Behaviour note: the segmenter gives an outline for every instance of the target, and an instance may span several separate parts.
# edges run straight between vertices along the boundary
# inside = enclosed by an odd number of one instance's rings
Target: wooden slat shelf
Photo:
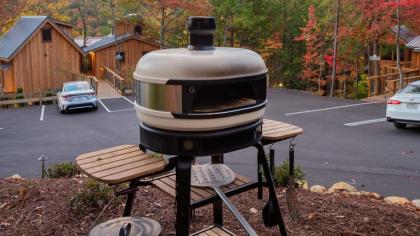
[[[190,235],[192,236],[235,236],[235,234],[231,232],[224,227],[212,226],[197,232],[196,232]]]
[[[88,153],[80,155],[76,159],[76,163],[85,174],[94,179],[107,184],[118,184],[158,172],[164,169],[166,163],[163,158],[145,154],[144,152],[140,150],[139,146],[134,144],[130,144],[128,145],[123,145]]]
[[[263,122],[262,131],[263,129],[262,136],[262,142],[276,142],[290,138],[294,137],[303,133],[303,129],[297,126],[288,123],[277,121],[266,119],[264,119]]]
[[[151,182],[153,185],[164,192],[175,198],[176,196],[175,184],[176,178],[175,173],[172,173],[158,178]],[[192,187],[191,198],[191,202],[200,201],[212,197],[216,196],[216,194],[212,188],[206,188]],[[236,178],[233,183],[222,187],[222,190],[225,192],[230,190],[235,189],[243,185],[251,183],[252,181],[242,176],[236,174]]]

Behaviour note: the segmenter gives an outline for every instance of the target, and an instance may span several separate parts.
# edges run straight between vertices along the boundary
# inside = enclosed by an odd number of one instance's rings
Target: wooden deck
[[[193,236],[234,236],[236,235],[223,227],[213,226],[211,226],[207,228],[192,234],[190,235]]]
[[[140,150],[139,146],[134,144],[123,145],[97,151],[80,155],[76,159],[77,164],[86,175],[101,182],[108,184],[118,184],[158,172],[164,169],[166,163],[163,158],[146,154]]]
[[[120,93],[114,88],[105,80],[99,80],[98,83],[98,98],[102,99],[113,98],[118,98],[122,97]]]

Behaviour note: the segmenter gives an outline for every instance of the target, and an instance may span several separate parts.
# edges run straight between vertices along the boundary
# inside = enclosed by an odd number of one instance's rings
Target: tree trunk
[[[166,16],[166,12],[164,7],[161,8],[161,13],[160,30],[160,48],[164,48],[165,40],[165,32],[166,34],[165,30],[166,24],[165,26],[166,21],[165,23]]]
[[[79,0],[78,5],[78,9],[82,22],[83,38],[83,47],[86,47],[87,41],[87,28],[85,16],[82,10],[82,8],[81,3],[84,7],[84,0]]]
[[[403,85],[403,77],[400,60],[400,49],[399,45],[400,29],[400,12],[399,14],[400,5],[399,7],[400,1],[398,0],[396,0],[397,4],[396,14],[397,20],[397,33],[395,39],[396,52],[397,62],[397,66],[399,75],[399,79],[400,83],[399,84],[399,90],[401,90]]]
[[[334,86],[336,70],[337,54],[338,35],[339,20],[340,8],[340,0],[336,0],[336,19],[335,26],[334,43],[333,62],[332,74],[330,90],[330,97],[332,97],[334,93]]]

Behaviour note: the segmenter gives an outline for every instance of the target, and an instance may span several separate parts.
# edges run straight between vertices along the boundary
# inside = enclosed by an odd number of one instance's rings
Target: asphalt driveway
[[[337,181],[345,181],[353,184],[359,189],[378,192],[384,195],[402,195],[411,198],[420,198],[420,127],[414,127],[404,130],[396,130],[392,124],[383,121],[385,114],[385,104],[380,104],[315,96],[298,91],[279,89],[270,89],[268,94],[269,100],[266,117],[295,124],[304,129],[304,134],[296,138],[296,161],[305,171],[310,185],[319,184],[328,186]],[[129,99],[115,98],[117,99],[104,99],[98,111],[82,111],[61,115],[55,105],[37,106],[18,109],[0,110],[0,178],[18,173],[25,177],[40,177],[40,164],[37,158],[43,154],[47,155],[49,163],[73,161],[76,156],[82,153],[126,143],[139,143],[139,132],[136,117]],[[256,150],[249,148],[228,154],[224,160],[235,170],[241,174],[254,178],[256,174]],[[272,146],[276,151],[277,164],[286,158],[288,141]],[[199,158],[204,162],[209,158]]]

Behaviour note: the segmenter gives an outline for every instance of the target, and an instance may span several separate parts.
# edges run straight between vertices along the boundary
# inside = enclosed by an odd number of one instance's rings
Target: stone
[[[381,199],[381,198],[380,194],[379,194],[375,192],[371,192],[361,191],[360,193],[365,196],[371,197],[377,199]]]
[[[311,186],[310,191],[312,192],[319,193],[323,193],[327,190],[326,189],[324,186],[320,185],[313,185],[315,186]]]
[[[258,209],[252,208],[249,210],[252,214],[257,214],[258,211],[256,210]]]
[[[309,189],[308,182],[305,180],[301,180],[303,181],[299,181],[298,184],[300,188],[307,190]]]
[[[330,193],[338,191],[351,192],[357,192],[357,189],[353,186],[347,183],[343,182],[337,182],[330,187],[328,191]]]
[[[19,174],[15,174],[7,178],[10,179],[15,180],[19,180],[23,179]]]
[[[420,199],[414,199],[416,200],[412,200],[412,204],[417,208],[420,209]]]
[[[395,204],[400,204],[402,205],[411,203],[408,199],[404,197],[394,196],[384,197],[385,202]]]

